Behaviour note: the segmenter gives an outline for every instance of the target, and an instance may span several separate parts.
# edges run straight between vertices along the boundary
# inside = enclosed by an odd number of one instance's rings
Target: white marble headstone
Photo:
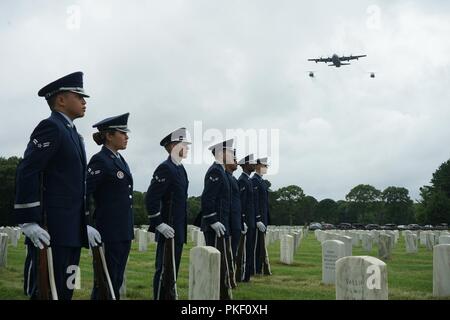
[[[384,262],[376,258],[368,256],[353,256],[339,259],[336,263],[336,300],[388,300],[388,295],[387,267]]]
[[[426,235],[426,246],[427,250],[428,250],[432,251],[434,246],[436,243],[435,234],[432,232],[428,232]]]
[[[280,261],[281,263],[289,265],[293,263],[294,259],[294,237],[290,235],[284,235],[281,237],[280,246]]]
[[[147,239],[149,244],[155,243],[155,233],[151,232],[148,231],[147,234]]]
[[[205,246],[205,238],[203,233],[200,229],[196,229],[194,233],[194,246]]]
[[[141,251],[147,251],[148,242],[148,238],[147,233],[149,233],[145,230],[140,229],[138,232],[139,232],[139,246],[138,250]]]
[[[409,253],[417,253],[418,251],[418,243],[417,236],[414,234],[410,233],[405,235],[405,242],[406,252]]]
[[[426,246],[426,240],[428,231],[420,231],[419,238],[420,236],[420,245]]]
[[[450,236],[448,235],[441,235],[439,238],[439,244],[450,244]]]
[[[378,249],[378,256],[382,259],[390,259],[392,248],[392,243],[391,236],[387,234],[380,234],[379,238]]]
[[[220,296],[220,253],[216,248],[209,246],[202,246],[198,247],[195,247],[190,250],[189,271],[189,300],[219,300]]]
[[[440,297],[446,297],[450,296],[450,244],[442,244],[434,246],[433,251],[433,296]]]
[[[335,272],[336,270],[335,265],[337,260],[345,256],[345,245],[342,241],[336,240],[327,240],[322,243],[322,283],[327,284],[335,284]]]
[[[372,250],[373,242],[373,238],[371,234],[367,233],[363,233],[362,236],[362,248],[367,252],[371,252]]]
[[[7,265],[7,259],[8,241],[8,234],[6,233],[0,233],[0,267],[6,267]]]
[[[345,255],[347,256],[351,256],[352,254],[352,238],[348,236],[338,235],[334,237],[334,240],[338,240],[343,242],[345,246]]]

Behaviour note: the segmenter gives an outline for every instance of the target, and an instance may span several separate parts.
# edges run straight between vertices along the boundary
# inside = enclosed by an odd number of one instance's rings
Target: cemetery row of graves
[[[255,276],[250,283],[239,283],[233,294],[233,299],[322,299],[351,300],[424,299],[450,299],[450,235],[449,231],[333,230],[316,230],[312,232],[301,226],[268,226],[266,240],[273,276]],[[188,225],[188,242],[185,246],[177,283],[179,298],[200,300],[219,299],[220,253],[214,248],[205,246],[204,236],[198,227]],[[126,276],[121,289],[122,299],[152,299],[151,279],[153,275],[156,245],[154,233],[147,231],[148,226],[135,227],[135,236],[127,266]],[[26,250],[20,228],[0,227],[0,299],[27,299],[23,294],[23,266]],[[74,299],[89,299],[92,282],[92,258],[89,251],[83,248],[79,271],[76,275]]]

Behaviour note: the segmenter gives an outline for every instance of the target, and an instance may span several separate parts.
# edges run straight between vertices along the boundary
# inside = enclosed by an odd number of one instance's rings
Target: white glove
[[[172,238],[175,236],[175,232],[174,229],[167,224],[165,223],[160,223],[156,228],[165,238],[170,239],[168,238]]]
[[[216,222],[210,225],[212,229],[216,232],[217,237],[220,237],[224,235],[226,230],[224,225],[223,224],[219,222]]]
[[[96,229],[89,225],[87,225],[87,232],[90,246],[93,247],[95,247],[101,244],[101,236],[99,232]]]
[[[266,230],[266,226],[260,221],[258,222],[257,223],[257,227],[261,232],[265,232]]]
[[[21,226],[22,228],[22,232],[32,241],[35,246],[41,249],[45,248],[44,247],[44,244],[48,246],[50,243],[50,236],[47,231],[42,228],[36,223],[32,222],[34,223],[26,223]]]
[[[248,228],[245,222],[243,224],[244,229],[243,227],[243,230],[240,232],[245,235],[247,232]]]

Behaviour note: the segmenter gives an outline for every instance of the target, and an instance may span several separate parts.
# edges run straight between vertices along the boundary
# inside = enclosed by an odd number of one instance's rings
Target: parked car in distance
[[[332,224],[326,223],[322,223],[322,229],[324,230],[328,230],[335,229],[335,226]]]
[[[368,230],[375,230],[380,229],[380,226],[377,224],[369,224],[365,226],[365,229]]]
[[[337,229],[345,230],[350,229],[352,229],[352,225],[349,223],[340,223],[337,227]]]
[[[398,227],[394,224],[386,224],[380,227],[382,228],[380,229],[385,230],[394,230]]]
[[[316,222],[312,222],[311,224],[310,222],[309,229],[309,230],[313,231],[316,230],[320,230],[322,229],[322,225],[321,224]]]
[[[421,229],[426,230],[433,230],[434,229],[433,225],[427,224],[429,225],[426,225]]]
[[[361,223],[353,223],[352,226],[353,229],[358,229],[360,230],[365,229],[365,225]]]
[[[397,228],[399,230],[407,230],[407,226],[405,225],[398,225]]]
[[[421,227],[417,224],[411,224],[407,225],[407,230],[419,230]]]
[[[438,230],[448,230],[448,224],[446,223],[442,223],[440,224],[435,226],[435,229]]]

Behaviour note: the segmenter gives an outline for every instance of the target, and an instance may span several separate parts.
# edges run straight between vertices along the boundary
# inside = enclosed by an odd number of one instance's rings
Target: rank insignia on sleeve
[[[157,182],[161,182],[160,183],[165,181],[167,179],[165,178],[160,178],[156,175],[155,174],[155,179]]]
[[[36,139],[33,139],[33,143],[37,146],[36,147],[41,149],[42,148],[46,148],[50,146],[50,142],[38,143],[40,142]]]

